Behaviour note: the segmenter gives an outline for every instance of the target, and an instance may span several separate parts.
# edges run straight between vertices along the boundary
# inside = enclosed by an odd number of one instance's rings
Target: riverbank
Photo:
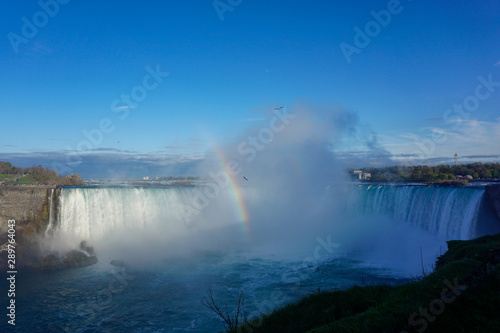
[[[448,241],[448,252],[438,258],[433,272],[426,276],[413,282],[396,287],[383,285],[373,286],[355,286],[347,290],[333,291],[321,291],[250,322],[240,328],[242,332],[393,332],[470,332],[474,331],[491,332],[500,330],[500,322],[497,311],[500,306],[500,234],[467,241]]]

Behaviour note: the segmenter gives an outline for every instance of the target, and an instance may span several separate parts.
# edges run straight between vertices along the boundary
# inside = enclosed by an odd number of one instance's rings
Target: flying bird
[[[244,175],[243,177],[247,182],[248,180]]]
[[[280,110],[284,108],[283,106],[279,107],[273,109],[275,110]]]

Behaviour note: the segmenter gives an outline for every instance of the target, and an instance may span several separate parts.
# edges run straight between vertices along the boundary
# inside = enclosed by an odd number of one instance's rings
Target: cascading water
[[[45,232],[45,236],[49,236],[53,228],[54,224],[54,214],[53,210],[54,206],[54,189],[51,189],[50,192],[50,196],[48,197],[49,215],[49,222],[47,228]]]
[[[62,191],[60,202],[56,233],[61,236],[72,237],[78,240],[84,239],[92,243],[106,241],[123,231],[129,234],[146,235],[151,242],[157,237],[164,243],[175,241],[179,237],[205,230],[231,226],[223,217],[225,212],[231,210],[225,205],[227,201],[217,199],[209,205],[212,209],[201,210],[195,225],[192,220],[193,216],[186,214],[186,207],[192,206],[199,189],[184,187],[174,188],[159,188],[109,187],[107,188],[67,188]],[[344,199],[344,212],[341,220],[349,220],[360,216],[367,217],[385,217],[426,231],[442,240],[457,239],[469,239],[475,236],[475,230],[484,189],[480,188],[453,188],[422,186],[366,186],[362,185],[350,189],[351,200]],[[260,205],[269,204],[269,198],[265,198],[264,203],[254,203],[254,216]],[[263,237],[268,223],[259,226]],[[279,226],[280,222],[273,216],[273,224]],[[337,223],[330,219],[326,221],[333,226]],[[52,217],[47,232],[53,226]],[[211,214],[214,210],[217,214],[215,219]],[[258,221],[250,221],[255,225],[256,230]],[[336,209],[331,209],[327,215],[333,213]],[[300,227],[296,222],[294,227]]]
[[[112,187],[108,188],[78,188],[64,189],[61,193],[58,232],[73,235],[83,239],[98,240],[117,230],[125,228],[138,228],[142,229],[153,228],[162,228],[170,234],[185,228],[186,215],[183,207],[189,203],[193,196],[193,191],[188,188],[165,189],[161,188],[141,188],[125,187],[121,188]]]
[[[409,186],[391,186],[382,185],[378,186],[358,186],[360,199],[354,206],[359,213],[366,215],[386,216],[411,225],[416,226],[433,234],[444,240],[457,239],[465,240],[475,236],[476,224],[484,192],[484,188],[453,187]]]
[[[244,241],[243,228],[235,222],[235,218],[224,218],[225,213],[229,210],[227,206],[223,206],[220,202],[228,202],[227,193],[223,193],[207,207],[195,211],[197,195],[201,194],[199,188],[187,187],[123,187],[83,188],[65,188],[60,194],[57,227],[54,233],[53,250],[63,250],[73,247],[83,240],[95,247],[98,256],[106,260],[110,258],[123,260],[136,265],[149,267],[174,256],[185,255],[193,252],[224,248],[227,244]],[[212,216],[218,212],[218,219]]]

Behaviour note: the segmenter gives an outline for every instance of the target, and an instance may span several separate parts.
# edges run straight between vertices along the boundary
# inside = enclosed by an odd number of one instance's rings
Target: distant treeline
[[[197,180],[200,178],[198,177],[191,176],[179,177],[168,176],[164,177],[159,177],[158,180],[168,181],[175,180]]]
[[[44,168],[40,165],[26,168],[18,167],[13,166],[10,162],[4,162],[0,161],[0,175],[18,175],[21,177],[28,177],[32,180],[41,184],[52,185],[83,185],[83,181],[78,174],[74,174],[62,176],[54,170],[48,168]]]
[[[500,178],[500,163],[470,163],[470,164],[454,166],[454,165],[422,166],[394,166],[378,168],[371,167],[367,167],[359,169],[366,173],[371,173],[371,181],[422,181],[451,180],[458,179],[461,177],[471,176],[475,179],[489,179]],[[347,170],[351,173],[354,169]]]

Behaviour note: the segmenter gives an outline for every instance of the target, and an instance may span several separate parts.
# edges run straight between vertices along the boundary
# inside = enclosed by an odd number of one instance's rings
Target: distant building
[[[360,170],[355,170],[351,173],[351,177],[352,175],[353,179],[362,180],[369,180],[371,177],[371,173],[366,173]]]

